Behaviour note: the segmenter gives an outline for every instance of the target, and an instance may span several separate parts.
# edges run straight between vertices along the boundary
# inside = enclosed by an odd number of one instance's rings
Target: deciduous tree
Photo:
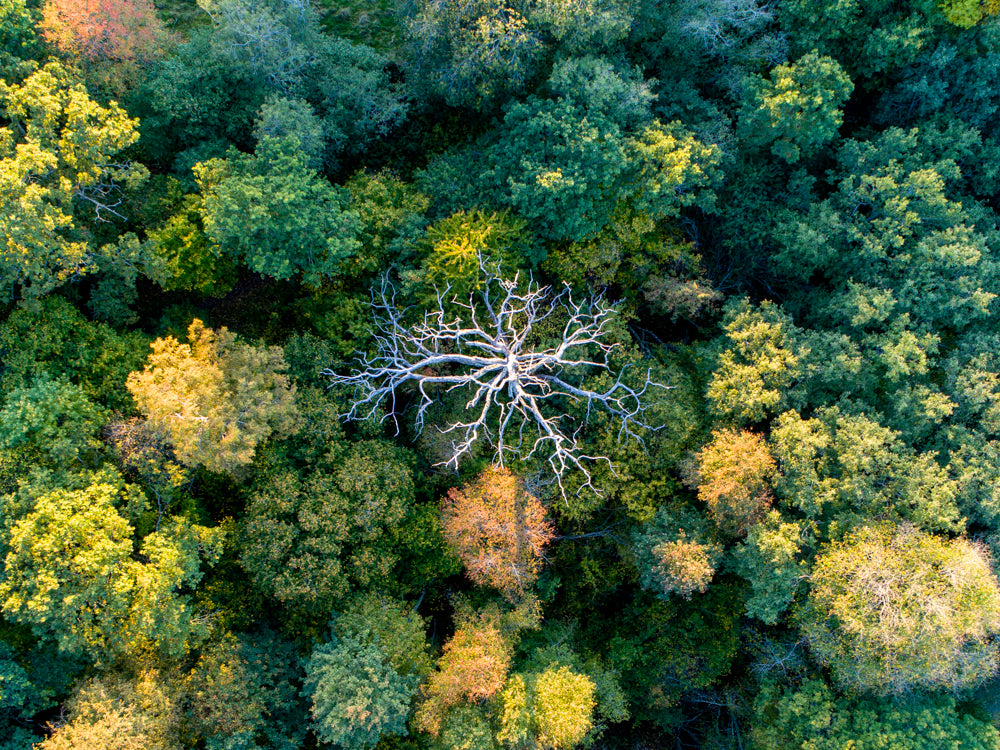
[[[82,59],[96,76],[113,91],[118,91],[132,83],[141,69],[163,54],[172,39],[162,22],[152,0],[47,0],[42,7],[41,31],[46,40],[64,54]]]
[[[915,695],[890,700],[865,696],[839,695],[819,679],[808,679],[801,684],[783,688],[766,683],[755,701],[751,727],[753,746],[762,750],[842,750],[845,746],[857,750],[878,750],[890,742],[894,750],[922,750],[931,741],[936,747],[997,749],[1000,745],[1000,734],[992,724],[958,706],[954,697],[945,695]]]
[[[223,250],[256,272],[279,279],[288,279],[300,273],[309,285],[318,286],[323,278],[333,276],[357,249],[357,216],[347,209],[347,193],[332,185],[308,167],[309,155],[303,150],[301,141],[295,135],[276,139],[266,138],[259,142],[253,156],[232,151],[226,160],[214,160],[196,165],[195,172],[203,195],[202,214],[206,235]]]
[[[132,525],[114,507],[126,487],[113,475],[97,475],[89,486],[79,490],[54,490],[39,497],[30,512],[11,526],[0,587],[0,605],[8,618],[30,626],[39,635],[54,639],[62,650],[75,655],[85,655],[98,662],[135,659],[150,652],[178,656],[186,652],[203,629],[182,589],[195,585],[202,578],[201,561],[215,562],[220,550],[221,532],[174,519],[143,539],[135,556]]]
[[[539,673],[511,675],[501,695],[500,724],[498,738],[505,746],[520,749],[568,750],[581,742],[592,726],[595,703],[595,685],[591,679],[564,666],[553,665]]]
[[[286,365],[279,347],[255,347],[239,341],[236,335],[223,328],[216,332],[195,319],[188,328],[189,344],[182,344],[171,336],[154,341],[145,370],[130,374],[127,385],[152,426],[167,435],[181,461],[191,466],[202,465],[213,471],[234,473],[252,460],[256,446],[273,434],[288,435],[297,423],[293,388],[283,373]]]
[[[54,61],[35,71],[21,84],[0,84],[0,108],[7,123],[0,131],[0,248],[0,279],[8,291],[3,294],[6,299],[35,298],[94,268],[94,252],[72,218],[75,204],[90,204],[99,220],[114,212],[116,181],[137,181],[149,176],[143,167],[115,161],[117,154],[138,139],[137,122],[113,101],[105,108],[93,100],[69,71]]]
[[[458,489],[450,490],[442,508],[442,529],[445,540],[462,560],[469,576],[476,583],[489,585],[499,589],[509,598],[515,599],[533,583],[540,569],[544,548],[554,536],[552,525],[546,520],[546,511],[539,501],[527,492],[521,479],[503,467],[492,467],[483,471],[473,482]]]
[[[347,449],[343,446],[332,446],[330,451],[302,471],[289,462],[265,469],[249,492],[250,500],[239,538],[241,564],[261,589],[288,604],[327,610],[355,586],[385,585],[397,560],[391,538],[412,507],[414,491],[411,455],[405,450],[384,442],[360,442]]]
[[[916,689],[958,690],[976,687],[996,673],[1000,662],[996,637],[1000,629],[1000,590],[983,548],[962,539],[947,540],[906,527],[864,527],[822,550],[816,558],[808,601],[799,619],[815,656],[832,670],[839,684],[849,689],[885,695],[901,695]]]
[[[747,96],[740,115],[739,132],[748,143],[761,146],[770,145],[773,154],[790,163],[796,163],[800,158],[811,156],[816,150],[835,137],[843,119],[842,108],[853,88],[851,81],[836,60],[810,52],[792,63],[779,65],[770,72],[768,80],[756,75],[747,84]]]
[[[729,535],[742,536],[755,524],[762,519],[771,502],[770,482],[776,471],[776,464],[762,436],[746,431],[723,430],[713,432],[712,440],[698,455],[698,469],[699,475],[698,498],[707,505],[720,530]]]
[[[663,599],[668,599],[673,593],[689,599],[693,593],[705,593],[721,561],[722,548],[713,537],[706,519],[695,510],[675,504],[659,508],[653,520],[633,535],[634,552],[642,586]]]
[[[444,717],[448,710],[464,701],[477,702],[494,696],[503,688],[512,656],[510,645],[495,625],[485,622],[469,622],[460,625],[450,640],[446,642],[435,672],[431,674],[423,689],[424,698],[415,716],[416,727],[435,736],[440,732]]]
[[[417,688],[416,676],[401,676],[393,668],[378,644],[365,642],[355,637],[348,637],[316,646],[306,666],[305,692],[311,699],[313,728],[318,738],[324,742],[364,750],[375,746],[383,736],[406,734],[406,722],[410,709],[410,702]]]

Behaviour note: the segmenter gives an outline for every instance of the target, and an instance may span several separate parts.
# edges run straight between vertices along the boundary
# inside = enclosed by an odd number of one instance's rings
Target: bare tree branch
[[[525,291],[520,291],[518,276],[506,281],[480,258],[484,283],[465,300],[448,297],[450,288],[437,292],[435,308],[425,312],[417,324],[404,321],[407,311],[396,306],[396,290],[386,276],[373,295],[376,353],[362,357],[349,375],[324,370],[333,385],[353,387],[355,394],[349,411],[343,417],[349,420],[397,418],[393,411],[382,412],[387,399],[393,404],[398,390],[409,385],[420,395],[414,422],[418,434],[424,429],[427,412],[441,393],[467,393],[466,418],[437,429],[453,436],[451,457],[439,464],[454,469],[480,440],[494,448],[494,464],[539,457],[548,464],[564,497],[562,480],[567,471],[579,469],[585,480],[582,487],[593,487],[588,465],[601,460],[614,470],[609,457],[584,454],[578,436],[596,410],[612,416],[619,441],[635,440],[642,444],[641,431],[659,429],[645,422],[645,397],[650,389],[668,387],[653,380],[651,370],[629,379],[627,369],[611,373],[610,357],[617,344],[607,342],[617,310],[600,296],[584,302],[574,302],[568,286],[556,293],[529,280]],[[531,334],[538,324],[552,317],[565,320],[558,343],[545,349],[531,348]],[[603,371],[615,376],[607,388],[592,390],[586,378]],[[584,405],[582,420],[566,413],[559,401]]]

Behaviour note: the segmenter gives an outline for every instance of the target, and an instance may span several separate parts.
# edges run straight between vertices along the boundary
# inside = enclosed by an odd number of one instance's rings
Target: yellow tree
[[[706,503],[720,530],[733,536],[741,536],[763,517],[771,502],[770,482],[776,470],[776,465],[762,436],[746,431],[726,430],[713,432],[713,439],[698,455],[698,467],[700,478],[698,489],[699,499]]]
[[[540,673],[514,674],[508,681],[501,695],[499,740],[507,747],[528,750],[568,750],[581,742],[592,727],[596,688],[592,679],[565,666],[552,665]]]
[[[917,689],[943,689],[957,691],[977,686],[996,673],[1000,662],[997,639],[1000,628],[1000,588],[983,549],[963,539],[948,540],[919,531],[914,526],[862,528],[819,552],[811,577],[811,593],[799,619],[815,656],[832,670],[840,685],[851,689],[895,696]]]
[[[67,704],[68,722],[58,727],[46,741],[34,746],[40,750],[174,750],[182,749],[179,733],[181,713],[181,697],[176,685],[165,674],[149,669],[133,679],[113,674],[90,680],[80,685]]]
[[[0,82],[0,113],[7,124],[0,128],[0,281],[9,292],[9,298],[35,298],[50,291],[67,280],[94,269],[94,258],[86,237],[73,222],[74,203],[93,205],[98,220],[115,211],[117,181],[138,182],[148,174],[144,168],[115,160],[115,155],[138,140],[138,123],[113,101],[105,108],[91,99],[83,85],[66,69],[56,63],[48,63],[19,85]]]
[[[297,422],[294,387],[283,373],[286,364],[280,347],[256,347],[242,342],[226,328],[214,331],[195,318],[188,330],[189,344],[183,344],[171,336],[158,339],[151,344],[153,351],[144,370],[129,374],[127,386],[152,426],[167,436],[181,462],[190,466],[201,465],[212,471],[234,473],[252,460],[257,445],[273,434],[286,435],[293,431]]]
[[[471,579],[478,584],[492,586],[502,591],[511,600],[518,598],[534,581],[541,567],[542,553],[554,534],[552,526],[546,519],[546,511],[540,502],[527,492],[521,479],[504,467],[489,467],[473,481],[460,489],[450,489],[442,509],[442,533],[446,541],[464,564]]]

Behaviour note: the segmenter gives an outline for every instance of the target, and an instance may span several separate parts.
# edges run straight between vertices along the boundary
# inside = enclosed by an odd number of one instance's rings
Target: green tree
[[[863,415],[844,414],[836,406],[819,410],[816,417],[804,421],[796,412],[787,412],[778,419],[772,431],[772,450],[779,466],[779,474],[775,481],[775,490],[784,503],[796,508],[812,520],[821,522],[835,535],[874,518],[907,520],[929,530],[961,531],[965,524],[957,507],[958,486],[932,452],[919,453],[906,444],[896,432]]]
[[[126,384],[152,426],[167,435],[180,461],[191,466],[202,465],[213,471],[235,473],[252,460],[257,445],[272,435],[288,434],[295,428],[297,412],[294,399],[294,388],[282,372],[286,367],[280,347],[255,347],[239,341],[236,335],[223,328],[216,332],[195,319],[188,328],[189,344],[182,344],[171,336],[154,341],[145,370],[130,374]]]
[[[206,236],[203,223],[203,197],[199,195],[187,195],[176,213],[168,218],[161,226],[151,229],[148,233],[148,242],[153,252],[164,265],[164,276],[159,283],[166,291],[181,290],[198,292],[212,296],[220,296],[231,289],[235,282],[236,270],[234,259],[222,254],[221,249]]]
[[[227,633],[207,645],[184,681],[185,710],[184,737],[187,748],[202,737],[208,750],[249,750],[256,747],[300,747],[307,731],[307,708],[296,685],[301,678],[300,656],[292,644],[281,640],[268,630],[261,630],[237,637]]]
[[[1000,746],[1000,734],[994,726],[972,714],[959,709],[954,698],[949,696],[909,696],[892,700],[838,695],[820,679],[810,679],[799,685],[781,688],[773,684],[765,684],[755,701],[751,730],[754,748],[762,750],[841,750],[848,747],[854,750],[878,750],[890,746],[895,750],[920,750],[929,746],[952,749],[975,748],[994,750]]]
[[[677,215],[682,207],[697,204],[707,207],[712,204],[712,188],[719,176],[720,150],[701,142],[677,123],[663,125],[655,120],[633,138],[626,135],[607,106],[611,96],[602,95],[585,108],[568,99],[544,100],[533,97],[508,108],[497,143],[487,150],[481,181],[487,194],[532,221],[532,229],[547,239],[580,240],[601,230],[609,223],[620,201],[631,201],[637,210],[658,219]]]
[[[308,167],[317,169],[321,166],[325,143],[325,136],[322,121],[318,118],[310,104],[306,100],[272,95],[267,98],[259,110],[254,129],[254,137],[258,144],[269,138],[275,139],[292,138],[297,140]]]
[[[214,563],[219,553],[221,532],[174,519],[143,539],[136,549],[131,526],[115,507],[126,488],[120,479],[104,474],[82,490],[54,490],[38,498],[29,514],[12,524],[7,538],[3,577],[0,581],[0,603],[7,618],[30,626],[39,635],[55,639],[61,649],[73,654],[85,654],[97,662],[133,659],[150,652],[178,656],[184,653],[203,630],[183,589],[194,586],[202,576],[202,560]]]
[[[832,293],[823,307],[813,307],[814,297],[792,302],[806,313],[814,309],[827,328],[831,318],[856,330],[880,334],[896,325],[911,330],[929,329],[933,333],[960,330],[988,316],[995,295],[989,291],[998,271],[990,253],[984,250],[990,235],[981,233],[973,214],[955,196],[953,187],[962,174],[953,159],[938,156],[940,150],[922,142],[918,130],[889,129],[870,141],[846,141],[837,154],[838,166],[831,174],[835,188],[829,198],[811,201],[805,212],[787,212],[775,232],[780,249],[775,258],[775,268],[790,279],[805,280],[819,272],[828,280]]]
[[[779,7],[777,15],[782,29],[788,36],[794,54],[799,55],[814,49],[845,64],[853,79],[859,76],[874,77],[899,69],[912,62],[934,37],[938,28],[947,22],[937,2],[914,2],[899,4],[886,0],[871,0],[865,3],[858,0],[791,0]]]
[[[308,168],[308,157],[297,138],[287,136],[279,139],[266,138],[259,143],[253,156],[233,152],[224,160],[214,160],[196,165],[195,172],[203,197],[202,213],[206,235],[224,251],[259,273],[279,279],[288,279],[300,273],[306,283],[315,286],[325,277],[336,275],[345,261],[357,250],[357,216],[346,208],[346,194]]]
[[[4,299],[37,298],[72,278],[94,269],[94,251],[73,218],[74,207],[80,203],[92,204],[99,218],[110,212],[115,201],[110,181],[137,181],[148,175],[141,166],[114,162],[118,153],[138,140],[137,124],[114,101],[105,108],[90,98],[83,85],[58,63],[50,63],[30,75],[21,85],[4,83],[0,87],[0,107],[7,123],[0,131],[0,233],[4,239],[0,249],[0,279],[8,290]]]
[[[263,591],[288,604],[328,610],[332,603],[348,594],[354,585],[367,587],[388,582],[397,559],[394,543],[396,527],[405,519],[413,503],[414,487],[411,455],[405,450],[381,441],[360,442],[347,449],[341,444],[303,470],[284,463],[262,472],[250,492],[250,501],[240,531],[240,564]]]
[[[19,388],[10,393],[0,409],[0,448],[15,449],[24,454],[26,459],[41,457],[61,468],[79,468],[96,465],[100,446],[97,437],[107,414],[88,398],[80,387],[64,382],[41,379],[32,387]]]
[[[16,309],[0,325],[0,390],[7,395],[16,389],[32,387],[36,380],[47,377],[53,381],[66,378],[83,389],[89,398],[113,409],[132,411],[134,403],[124,383],[129,372],[141,366],[148,339],[140,332],[119,333],[106,324],[89,321],[71,304],[60,297],[52,296],[41,300],[36,309]]]
[[[378,645],[350,637],[318,645],[305,665],[306,673],[304,691],[312,700],[312,722],[315,733],[321,741],[347,747],[364,749],[374,747],[382,737],[389,735],[405,735],[411,700],[417,689],[417,678],[400,676],[391,665]]]
[[[835,137],[843,119],[842,108],[853,88],[851,81],[836,60],[812,52],[787,65],[783,64],[771,69],[768,80],[758,76],[751,77],[746,85],[747,90],[740,114],[738,133],[749,145],[770,146],[773,154],[792,164],[801,158],[810,156]]]
[[[732,551],[732,569],[750,584],[751,592],[746,601],[746,614],[773,626],[793,602],[795,597],[808,574],[808,567],[801,559],[807,535],[803,523],[794,521],[786,522],[778,512],[771,510],[762,522],[751,528],[745,540]]]
[[[976,687],[996,673],[1000,659],[996,637],[1000,629],[1000,588],[983,549],[963,539],[946,540],[906,527],[864,527],[819,551],[811,576],[809,597],[798,619],[816,658],[831,669],[839,684],[849,689],[885,695],[901,695],[916,689],[958,690]]]
[[[505,3],[494,0],[464,0],[451,3],[426,2],[420,5],[408,24],[408,61],[412,77],[419,89],[445,100],[449,105],[490,109],[513,94],[520,93],[537,68],[544,49],[537,33],[528,27],[522,3]]]
[[[432,671],[433,665],[428,649],[425,621],[411,606],[382,594],[370,592],[356,597],[341,611],[335,615],[332,626],[335,634],[341,638],[356,637],[365,642],[377,644],[393,668],[403,677],[414,675],[425,677]]]

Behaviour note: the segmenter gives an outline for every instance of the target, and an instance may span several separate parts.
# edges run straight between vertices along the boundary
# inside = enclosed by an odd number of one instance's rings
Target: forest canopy
[[[638,750],[655,746],[715,750],[1000,750],[1000,326],[1000,1],[967,0],[0,0],[0,750]]]

